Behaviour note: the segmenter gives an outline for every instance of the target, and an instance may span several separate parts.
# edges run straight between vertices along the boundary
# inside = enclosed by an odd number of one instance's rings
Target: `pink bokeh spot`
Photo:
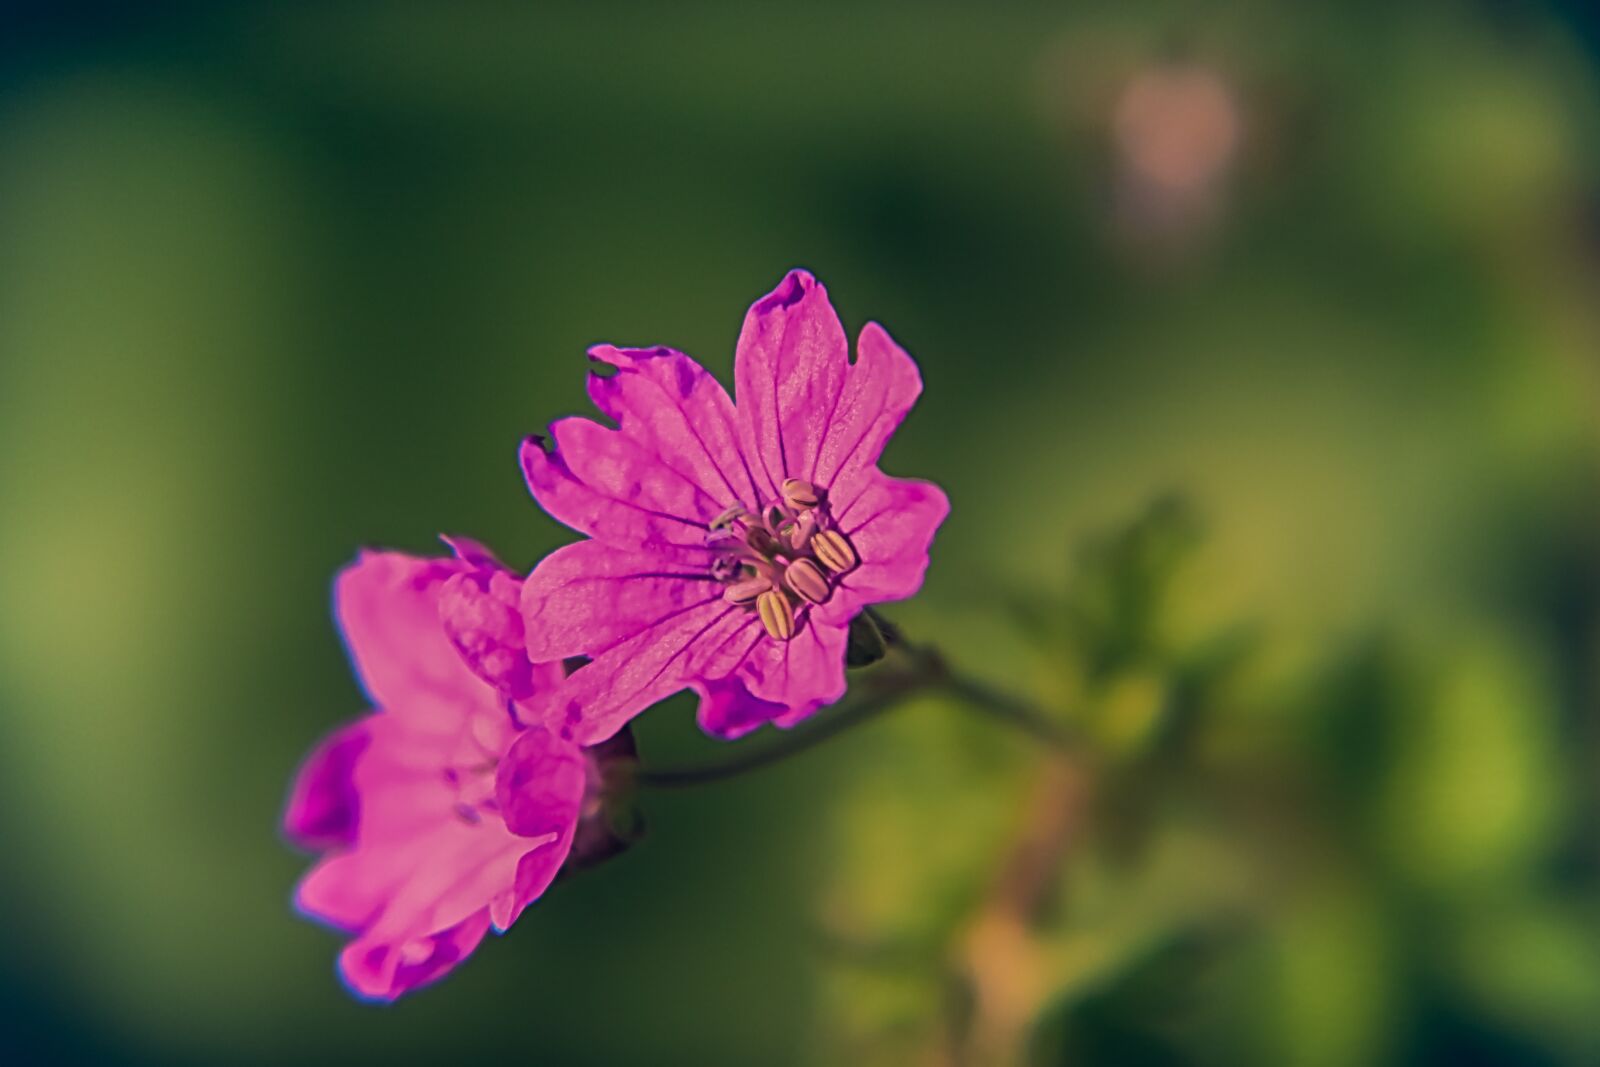
[[[852,362],[848,339],[822,285],[798,269],[749,309],[736,346],[734,399],[697,361],[672,349],[593,348],[589,357],[615,372],[590,376],[589,397],[617,428],[570,417],[524,443],[520,460],[532,494],[546,512],[589,538],[547,556],[522,585],[521,605],[528,658],[537,662],[586,655],[591,662],[526,705],[536,720],[584,745],[602,741],[653,703],[688,687],[700,694],[699,723],[711,734],[734,738],[768,722],[789,726],[845,694],[844,658],[849,622],[867,605],[910,597],[922,584],[933,536],[949,511],[948,499],[935,484],[889,477],[878,468],[878,457],[921,393],[921,378],[913,360],[875,323],[861,330]]]

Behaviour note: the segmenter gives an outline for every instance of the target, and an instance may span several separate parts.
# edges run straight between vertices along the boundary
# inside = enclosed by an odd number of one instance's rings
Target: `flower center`
[[[493,725],[482,718],[474,716],[453,742],[451,755],[441,773],[450,797],[450,809],[455,818],[470,826],[479,825],[487,816],[500,814],[496,796],[496,774],[500,761],[499,753],[507,746],[498,738]]]
[[[709,526],[708,543],[718,550],[711,574],[725,585],[724,600],[757,613],[767,634],[777,640],[788,640],[796,630],[796,613],[807,605],[825,603],[839,577],[857,565],[855,548],[834,526],[823,489],[796,478],[784,481],[779,498],[754,511],[739,503],[729,507]]]
[[[462,768],[446,767],[442,773],[446,784],[454,795],[450,810],[456,818],[469,825],[477,825],[482,822],[485,813],[498,813],[498,804],[495,795],[495,773],[499,761],[491,759],[478,764]]]

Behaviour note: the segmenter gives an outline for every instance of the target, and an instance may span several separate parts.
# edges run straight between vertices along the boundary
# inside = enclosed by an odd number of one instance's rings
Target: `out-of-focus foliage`
[[[22,1060],[206,1063],[487,1061],[625,1063],[1588,1064],[1600,1055],[1600,238],[1600,24],[1582,3],[980,5],[910,4],[485,7],[409,2],[329,5],[20,5],[0,33],[0,896],[14,922],[0,969],[0,1024]],[[273,837],[288,772],[316,737],[363,710],[325,611],[329,576],[363,542],[427,551],[438,529],[476,534],[521,566],[568,537],[528,502],[512,458],[520,436],[581,407],[582,349],[594,341],[677,344],[726,376],[741,310],[795,264],[826,281],[851,328],[879,319],[918,357],[928,388],[886,464],[937,478],[955,502],[923,595],[887,614],[962,667],[1037,702],[1082,742],[1058,756],[956,702],[927,697],[783,767],[713,787],[644,796],[649,835],[624,857],[567,881],[446,983],[386,1011],[351,1003],[330,973],[335,939],[289,914],[288,892],[303,863]],[[675,700],[637,723],[646,765],[704,758],[686,703]]]
[[[1364,648],[1335,648],[1303,668],[1310,680],[1290,691],[1251,674],[1272,636],[1240,623],[1173,637],[1178,600],[1205,592],[1185,579],[1200,544],[1192,510],[1167,497],[1112,537],[1093,540],[1065,597],[1033,592],[1024,616],[1055,713],[1079,733],[1066,755],[996,735],[977,709],[920,708],[857,755],[864,764],[835,814],[840,845],[821,916],[834,962],[823,1062],[1359,1063],[1426,1058],[1437,1041],[1486,1039],[1558,1062],[1583,1062],[1600,1048],[1584,999],[1600,986],[1595,918],[1574,912],[1576,886],[1556,866],[1560,850],[1584,844],[1567,825],[1584,760],[1557,749],[1560,715],[1546,653],[1488,624],[1432,619],[1412,633],[1381,630]],[[1226,738],[1239,718],[1298,732],[1295,742],[1268,728],[1237,749]],[[1472,1023],[1471,1031],[1431,1034],[1437,1012]]]

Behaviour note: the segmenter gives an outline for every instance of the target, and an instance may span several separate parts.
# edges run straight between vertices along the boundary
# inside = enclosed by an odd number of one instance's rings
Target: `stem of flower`
[[[1014,727],[1052,748],[1067,750],[1076,748],[1077,740],[1073,732],[1028,702],[969,677],[951,674],[944,679],[944,690],[957,698],[967,706],[981,711],[998,721]]]
[[[730,759],[692,767],[655,770],[641,767],[635,774],[635,784],[645,788],[682,788],[722,781],[784,761],[881,714],[911,696],[940,691],[1059,751],[1074,748],[1074,738],[1068,730],[1027,701],[951,671],[941,653],[931,646],[908,642],[902,631],[869,608],[898,664],[871,671],[863,680],[861,695],[838,706],[808,726],[800,727],[765,747],[749,749]]]
[[[808,750],[855,726],[870,720],[916,692],[932,690],[936,683],[932,678],[897,672],[874,685],[872,691],[835,709],[810,725],[785,734],[781,740],[764,747],[750,750],[736,757],[695,767],[655,770],[642,768],[636,772],[635,782],[643,788],[683,788],[721,781],[775,764]]]
[[[864,610],[874,619],[891,647],[904,650],[923,664],[936,679],[938,686],[967,706],[983,712],[1004,723],[1025,732],[1037,740],[1058,749],[1076,748],[1077,739],[1068,728],[1030,702],[995,688],[983,682],[950,669],[941,653],[931,646],[915,644],[906,639],[902,630],[878,614],[873,607]]]

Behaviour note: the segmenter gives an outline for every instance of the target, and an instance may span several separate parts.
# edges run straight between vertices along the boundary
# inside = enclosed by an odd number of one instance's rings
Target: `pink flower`
[[[949,510],[945,494],[932,484],[889,477],[877,468],[878,457],[922,389],[916,365],[876,323],[863,328],[851,363],[847,338],[822,286],[804,271],[794,271],[748,311],[735,353],[736,404],[715,379],[690,357],[669,349],[593,348],[590,359],[616,371],[589,379],[589,396],[617,429],[576,417],[552,425],[553,448],[536,436],[523,444],[522,465],[534,497],[549,514],[589,537],[547,556],[523,584],[522,603],[529,657],[537,661],[585,655],[593,661],[532,703],[543,721],[583,744],[607,737],[644,708],[685,687],[699,692],[702,728],[727,738],[771,721],[788,726],[843,696],[846,640],[850,620],[868,604],[910,597],[922,584],[932,537]]]
[[[558,682],[561,667],[528,663],[517,604],[520,582],[478,545],[457,540],[455,559],[421,559],[391,552],[365,552],[336,580],[335,609],[355,667],[377,711],[333,733],[308,759],[294,784],[285,817],[286,832],[299,844],[326,852],[299,885],[295,899],[300,910],[350,932],[352,938],[339,957],[339,970],[353,992],[385,1001],[444,975],[473,950],[491,925],[501,932],[551,883],[569,854],[583,807],[592,804],[598,775],[582,749],[540,727],[521,727],[513,702]]]

